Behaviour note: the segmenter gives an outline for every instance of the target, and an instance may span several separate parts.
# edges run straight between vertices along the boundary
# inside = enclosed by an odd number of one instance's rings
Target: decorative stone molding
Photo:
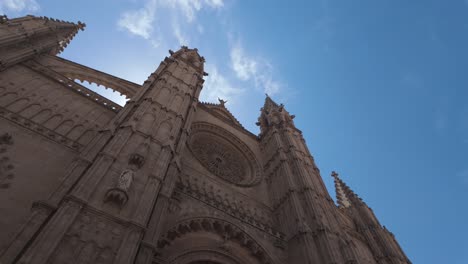
[[[215,208],[229,215],[234,218],[239,220],[275,238],[281,240],[284,238],[284,234],[283,234],[272,227],[272,216],[270,211],[266,208],[262,209],[260,206],[256,206],[245,200],[240,200],[236,195],[227,193],[226,190],[222,190],[202,180],[200,180],[192,176],[183,175],[177,184],[176,194],[180,192]]]
[[[189,147],[194,155],[210,172],[223,179],[236,185],[245,187],[257,185],[262,179],[262,170],[257,158],[250,148],[241,140],[231,133],[220,127],[204,122],[193,123],[191,130],[191,137],[189,141]]]
[[[0,116],[8,120],[28,129],[41,135],[49,139],[76,151],[80,151],[83,147],[83,145],[76,141],[70,139],[65,136],[59,134],[41,125],[34,122],[27,118],[25,118],[6,109],[7,108],[0,107]]]
[[[163,234],[158,241],[156,246],[161,250],[172,243],[170,242],[188,233],[203,231],[215,233],[221,236],[221,238],[235,242],[250,251],[251,254],[258,259],[261,264],[270,264],[275,263],[260,244],[246,232],[232,223],[225,220],[214,218],[194,218],[186,220],[180,222],[165,232]]]
[[[123,206],[128,200],[129,199],[128,192],[133,181],[134,173],[132,170],[126,169],[119,176],[117,182],[116,187],[112,188],[108,190],[105,196],[105,202],[113,202],[119,205],[119,206]]]

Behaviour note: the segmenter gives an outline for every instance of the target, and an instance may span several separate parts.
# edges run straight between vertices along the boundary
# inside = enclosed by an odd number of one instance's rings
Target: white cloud
[[[231,66],[234,71],[236,75],[240,80],[245,81],[253,80],[256,87],[262,89],[262,91],[271,95],[276,93],[280,91],[281,86],[278,82],[273,79],[273,67],[267,62],[263,59],[256,59],[248,56],[244,51],[241,45],[237,42],[232,46],[230,54],[231,62]]]
[[[205,8],[217,9],[223,7],[224,3],[223,0],[147,0],[143,8],[136,10],[128,10],[121,15],[118,24],[119,28],[126,30],[132,34],[139,36],[151,41],[153,44],[160,42],[155,40],[154,33],[160,31],[157,25],[156,20],[157,17],[166,16],[170,18],[169,20],[171,24],[170,27],[175,38],[180,44],[188,44],[188,38],[185,32],[189,31],[187,28],[196,18],[198,12]],[[164,23],[165,19],[159,19],[159,23]],[[197,25],[198,29],[203,27]]]
[[[177,21],[174,21],[172,24],[172,30],[175,37],[180,45],[188,45],[189,41],[187,36],[183,33],[179,24]]]
[[[196,13],[200,11],[204,7],[215,8],[219,8],[224,5],[223,0],[161,0],[161,4],[165,5],[174,9],[179,10],[183,13],[188,22],[192,22],[196,17]]]
[[[254,60],[246,56],[241,46],[237,44],[231,49],[231,54],[230,52],[232,67],[236,74],[238,78],[245,81],[251,79],[257,72],[257,62]]]
[[[40,8],[39,4],[34,0],[1,0],[0,3],[0,13],[13,12],[23,12],[21,11],[35,12],[39,10]]]
[[[132,34],[143,37],[145,39],[150,39],[151,34],[153,30],[154,15],[154,11],[151,9],[144,8],[139,10],[133,11],[129,11],[122,14],[119,21],[118,20],[118,25],[120,28],[128,30]]]
[[[220,74],[215,66],[211,65],[207,65],[206,68],[210,74],[206,77],[206,81],[204,85],[203,91],[201,95],[201,101],[207,101],[216,102],[217,98],[221,98],[230,102],[233,103],[236,101],[237,96],[238,96],[245,90],[238,88],[234,87],[224,76]]]

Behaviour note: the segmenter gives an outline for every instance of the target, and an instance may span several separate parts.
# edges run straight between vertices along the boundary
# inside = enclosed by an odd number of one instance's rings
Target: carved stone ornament
[[[127,170],[129,169],[125,170],[124,170],[119,177],[117,185],[117,188],[121,189],[125,191],[128,191],[133,180],[133,176],[134,172],[131,170]]]
[[[231,183],[241,186],[250,186],[257,183],[261,180],[261,176],[259,166],[255,157],[251,150],[235,136],[221,128],[208,124],[203,124],[197,123],[192,128],[193,131],[189,145],[193,154],[206,169],[215,175]]]
[[[211,172],[217,176],[223,178],[223,179],[233,183],[240,183],[245,179],[247,163],[238,150],[222,141],[208,135],[204,135],[196,138],[192,143],[192,149],[195,155],[202,164]]]
[[[134,171],[130,170],[131,169],[126,169],[118,176],[116,187],[108,190],[105,197],[105,201],[107,202],[109,201],[114,202],[121,206],[123,206],[128,200],[128,190],[129,190],[133,180]]]

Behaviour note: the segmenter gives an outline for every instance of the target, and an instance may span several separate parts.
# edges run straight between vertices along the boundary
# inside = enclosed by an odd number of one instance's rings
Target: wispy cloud
[[[273,68],[271,64],[266,60],[262,58],[258,58],[252,57],[246,54],[242,46],[238,40],[232,45],[230,53],[231,62],[231,66],[235,73],[238,78],[243,81],[253,81],[256,87],[271,95],[279,92],[281,87],[280,83],[273,79]]]
[[[187,35],[184,34],[178,21],[173,21],[172,26],[172,30],[176,39],[177,39],[178,43],[182,45],[188,45],[189,41]]]
[[[146,7],[138,10],[124,12],[118,22],[118,26],[123,29],[125,29],[129,32],[133,34],[144,38],[145,39],[150,39],[151,34],[153,30],[153,23],[155,19],[155,1],[150,1]]]
[[[150,41],[155,46],[173,46],[175,42],[180,45],[192,46],[198,36],[205,33],[203,19],[198,18],[202,10],[216,11],[224,8],[224,0],[145,0],[144,4],[140,9],[128,10],[121,14],[118,24],[119,28]],[[204,68],[211,75],[206,78],[205,88],[202,96],[202,100],[215,101],[219,97],[232,101],[245,90],[236,87],[241,83],[248,82],[259,91],[265,92],[269,94],[275,94],[279,92],[282,86],[273,76],[274,69],[267,59],[246,53],[239,40],[234,42],[230,35],[225,35],[228,48],[229,60],[232,72],[220,70],[225,67],[217,67],[213,64]],[[158,39],[160,35],[172,36],[172,39],[165,38]],[[216,36],[221,42],[222,37]]]
[[[224,4],[223,0],[161,0],[161,5],[172,8],[174,10],[178,10],[182,12],[188,22],[194,21],[196,17],[196,13],[200,11],[203,7],[216,8],[221,8]]]
[[[25,11],[30,12],[35,12],[39,10],[40,8],[39,4],[34,0],[1,0],[0,3],[0,14],[4,14],[8,12],[21,12]]]
[[[204,68],[209,72],[209,76],[206,79],[201,97],[201,101],[216,101],[217,98],[221,98],[229,101],[233,104],[235,102],[237,97],[244,92],[244,90],[236,87],[231,84],[227,78],[220,74],[216,66],[212,65],[208,65]]]
[[[196,30],[191,30],[191,25],[196,19],[197,13],[204,9],[218,9],[224,6],[223,0],[147,0],[142,8],[135,10],[128,10],[121,14],[120,18],[117,23],[119,28],[127,31],[132,34],[151,41],[152,44],[156,46],[160,43],[156,33],[160,33],[160,28],[157,24],[168,20],[170,24],[165,27],[171,28],[173,36],[179,44],[187,45],[189,41],[189,36],[188,32],[200,32],[201,25],[197,25]],[[168,19],[161,19],[163,17]]]

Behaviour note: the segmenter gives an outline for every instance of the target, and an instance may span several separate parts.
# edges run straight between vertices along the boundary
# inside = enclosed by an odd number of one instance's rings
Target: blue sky
[[[382,223],[392,231],[413,263],[435,263],[468,264],[468,208],[467,203],[468,186],[468,0],[363,0],[257,1],[223,0],[104,0],[98,1],[0,0],[0,11],[11,17],[27,14],[42,15],[72,21],[80,20],[88,24],[85,31],[79,33],[61,56],[74,61],[141,84],[167,54],[168,49],[177,50],[182,44],[197,48],[206,59],[207,77],[201,100],[215,102],[218,96],[228,100],[227,106],[250,131],[257,133],[256,120],[266,92],[296,115],[296,126],[301,129],[333,197],[334,193],[330,171],[337,170],[342,177],[372,208]],[[123,103],[115,94],[107,95]]]

